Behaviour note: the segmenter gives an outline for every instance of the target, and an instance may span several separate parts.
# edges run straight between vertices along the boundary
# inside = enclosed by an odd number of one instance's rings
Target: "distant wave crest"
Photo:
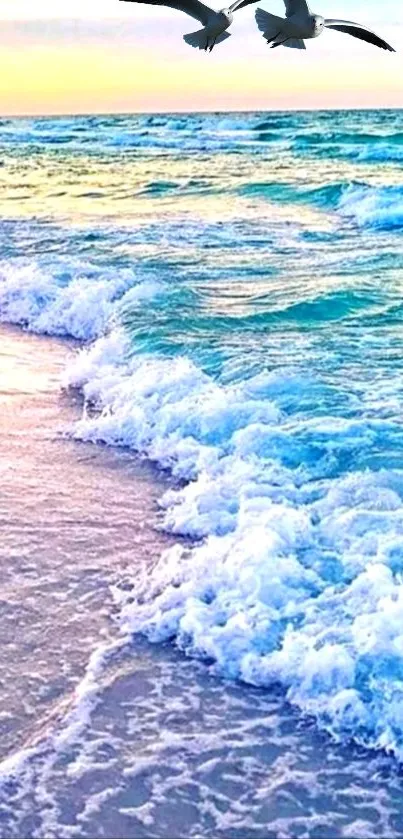
[[[398,185],[378,186],[358,182],[350,183],[343,182],[326,184],[322,186],[306,188],[296,184],[278,181],[280,182],[252,182],[241,187],[238,191],[242,195],[261,198],[282,203],[305,203],[318,206],[320,208],[339,211],[341,215],[353,219],[359,226],[383,229],[396,229],[403,228],[403,186]]]
[[[342,214],[351,218],[359,225],[382,229],[403,229],[403,186],[379,186],[357,185],[350,185],[344,190],[339,202],[339,209]]]

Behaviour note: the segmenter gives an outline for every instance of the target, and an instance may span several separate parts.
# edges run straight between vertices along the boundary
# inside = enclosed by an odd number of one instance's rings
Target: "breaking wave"
[[[336,735],[350,735],[369,746],[385,748],[403,756],[402,688],[403,656],[401,625],[403,614],[403,471],[396,469],[371,470],[373,447],[398,447],[403,440],[399,418],[318,416],[309,420],[298,415],[291,417],[282,409],[278,392],[309,389],[310,382],[269,372],[231,386],[219,385],[186,359],[128,358],[129,348],[125,334],[117,330],[80,355],[67,377],[67,384],[82,387],[87,401],[100,411],[82,418],[74,432],[79,439],[133,447],[187,483],[182,489],[169,491],[162,500],[167,530],[202,542],[191,547],[175,546],[156,563],[151,577],[134,584],[129,596],[122,591],[122,622],[128,632],[143,632],[153,642],[175,639],[180,648],[213,664],[221,674],[266,687],[280,682],[290,699]]]

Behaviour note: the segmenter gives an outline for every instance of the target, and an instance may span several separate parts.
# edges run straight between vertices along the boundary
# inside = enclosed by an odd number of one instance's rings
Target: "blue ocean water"
[[[270,691],[280,690],[290,704],[338,739],[392,752],[400,760],[403,756],[403,304],[403,111],[323,112],[117,116],[4,120],[0,124],[1,177],[0,318],[39,333],[75,337],[86,344],[65,374],[64,386],[81,388],[89,408],[71,432],[77,439],[133,448],[173,475],[174,485],[161,499],[164,528],[178,538],[177,544],[114,592],[122,629],[160,643],[169,641],[219,675]]]

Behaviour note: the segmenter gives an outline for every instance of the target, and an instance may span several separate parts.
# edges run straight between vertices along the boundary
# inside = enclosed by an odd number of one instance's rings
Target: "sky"
[[[326,17],[340,17],[366,24],[395,47],[397,54],[382,51],[343,34],[327,30],[320,38],[308,42],[306,51],[282,49],[270,51],[256,26],[253,13],[258,6],[284,16],[283,0],[264,0],[236,12],[230,38],[208,54],[190,47],[183,41],[183,35],[200,27],[196,21],[175,10],[115,0],[18,0],[0,0],[0,115],[11,115],[217,110],[251,110],[370,107],[403,107],[403,2],[399,0],[317,0],[310,8]]]

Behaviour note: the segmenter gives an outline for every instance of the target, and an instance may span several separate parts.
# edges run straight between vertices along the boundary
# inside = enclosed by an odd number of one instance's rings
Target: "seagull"
[[[337,19],[326,19],[319,15],[312,14],[305,0],[284,0],[286,9],[286,18],[278,17],[259,8],[254,15],[259,29],[272,48],[282,46],[297,49],[306,49],[304,41],[319,36],[325,28],[334,29],[348,34],[388,51],[396,52],[389,44],[366,27],[353,22]]]
[[[208,6],[204,5],[200,0],[121,0],[125,2],[138,2],[150,5],[166,6],[183,12],[203,23],[203,29],[184,35],[184,40],[192,47],[211,52],[214,46],[230,37],[226,31],[233,22],[233,13],[237,10],[258,0],[236,0],[229,7],[217,12]]]

